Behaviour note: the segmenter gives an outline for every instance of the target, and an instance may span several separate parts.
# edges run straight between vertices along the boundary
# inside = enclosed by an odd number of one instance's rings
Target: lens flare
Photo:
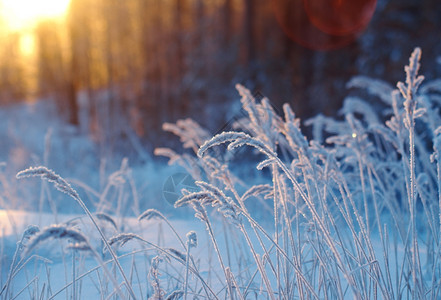
[[[349,44],[357,38],[365,29],[369,23],[375,11],[377,0],[272,0],[273,7],[276,18],[278,22],[284,31],[291,39],[305,47],[315,50],[330,50],[340,48]]]

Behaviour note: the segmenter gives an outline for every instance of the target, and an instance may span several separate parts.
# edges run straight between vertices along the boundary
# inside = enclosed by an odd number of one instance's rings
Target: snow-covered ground
[[[174,175],[183,172],[182,168],[171,166],[152,158],[142,164],[134,165],[124,159],[123,155],[115,155],[114,161],[108,158],[105,162],[100,157],[99,150],[87,134],[66,124],[58,117],[53,103],[48,100],[34,103],[24,103],[0,108],[0,245],[1,285],[4,287],[18,242],[27,226],[36,225],[41,229],[52,224],[61,224],[74,220],[72,224],[80,228],[93,244],[100,240],[97,232],[91,229],[90,223],[76,202],[38,180],[18,180],[14,177],[16,173],[31,166],[43,165],[54,170],[67,179],[83,198],[87,206],[93,211],[96,205],[101,202],[100,195],[107,191],[102,209],[114,218],[120,232],[129,232],[137,234],[161,247],[169,247],[183,250],[175,236],[170,234],[170,229],[161,222],[156,221],[137,221],[136,216],[148,208],[156,208],[173,219],[171,222],[183,240],[190,230],[199,231],[201,249],[206,249],[206,236],[200,221],[187,217],[194,215],[187,209],[175,210],[172,203],[166,201],[163,195],[164,183]],[[21,293],[17,299],[39,298],[28,291],[42,291],[46,283],[45,294],[50,295],[71,281],[71,274],[66,269],[66,242],[54,241],[37,249],[36,253],[50,260],[50,264],[35,257],[15,276],[9,292],[12,296]],[[100,285],[90,280],[83,280],[82,295],[93,295],[89,299],[100,299]],[[96,259],[87,254],[77,272],[90,270],[97,265]],[[122,164],[126,164],[126,181],[120,186],[113,182]],[[135,198],[132,193],[136,193],[137,204],[129,203],[123,198],[113,207],[111,203],[118,191],[125,197]],[[142,256],[140,266],[147,267],[155,253],[151,250],[146,261]],[[139,243],[129,242],[122,253],[127,253],[136,249]],[[110,230],[106,234],[109,239],[118,232],[114,229]],[[148,269],[138,276],[146,277],[145,286],[150,285],[147,279]],[[122,259],[122,265],[132,264],[131,259]],[[57,298],[66,298],[66,294],[62,293]],[[28,288],[19,293],[28,284]]]
[[[437,197],[441,188],[440,131],[432,124],[441,124],[437,110],[439,97],[430,95],[430,87],[439,86],[438,81],[429,82],[425,97],[408,100],[414,93],[404,94],[405,101],[387,84],[360,77],[353,82],[368,90],[387,89],[381,95],[385,104],[393,104],[385,124],[371,117],[375,110],[361,99],[347,98],[344,121],[321,116],[313,122],[316,139],[309,141],[302,134],[300,124],[288,106],[284,106],[284,117],[278,116],[266,100],[256,101],[246,88],[238,86],[244,109],[248,115],[238,132],[224,132],[205,142],[211,136],[189,119],[167,125],[168,130],[179,135],[181,142],[199,155],[177,154],[173,150],[161,149],[155,152],[186,164],[188,173],[182,168],[168,166],[153,157],[133,165],[121,155],[107,156],[104,161],[87,135],[62,123],[48,102],[8,107],[0,110],[0,139],[4,144],[0,151],[0,251],[2,299],[114,299],[124,298],[177,299],[181,298],[236,299],[338,299],[355,298],[414,299],[418,298],[439,299],[441,290],[440,245],[440,204]],[[420,48],[415,50],[406,69],[407,77],[417,73]],[[16,173],[30,166],[44,165],[58,173],[61,177],[44,167],[29,169],[16,178]],[[424,108],[410,113],[408,103],[413,101]],[[418,115],[417,126],[407,120]],[[234,151],[244,148],[258,150],[239,153]],[[330,135],[325,143],[320,136],[324,132]]]
[[[55,240],[49,240],[36,248],[32,253],[36,256],[21,270],[13,278],[10,290],[14,296],[19,294],[18,299],[28,299],[36,297],[32,293],[36,291],[44,291],[45,284],[47,298],[72,282],[72,251],[66,250],[67,241]],[[54,215],[45,213],[41,214],[21,211],[10,211],[0,210],[0,227],[2,231],[1,243],[2,255],[2,288],[9,273],[9,267],[22,233],[29,225],[37,225],[42,229],[53,224],[68,224],[79,230],[87,236],[93,247],[100,251],[104,248],[99,242],[99,236],[85,216],[77,215],[60,215],[55,219]],[[134,233],[161,247],[168,248],[173,248],[185,253],[179,241],[166,223],[156,220],[139,221],[135,218],[115,219],[118,230],[102,221],[100,223],[107,237],[110,238],[120,232]],[[157,255],[157,251],[134,240],[121,247],[117,247],[117,255],[121,256],[120,261],[125,270],[132,270],[135,263],[138,271],[137,276],[144,277],[144,280],[134,280],[136,288],[140,281],[145,283],[136,292],[145,295],[149,282],[148,278],[150,260]],[[78,253],[76,270],[81,289],[78,290],[78,299],[99,299],[102,295],[102,284],[95,273],[82,279],[82,275],[100,266],[94,257],[86,254],[80,257]],[[200,260],[205,261],[205,267],[200,269],[201,274],[209,272],[207,262],[210,253],[206,251],[210,246],[205,234],[205,230],[200,221],[188,219],[189,220],[172,220],[171,223],[180,237],[185,240],[186,234],[192,230],[197,233],[199,245],[191,253]],[[65,292],[71,295],[71,289],[67,289],[58,295],[55,299],[63,299],[67,297]],[[143,249],[151,249],[132,255],[127,255],[133,252],[139,251]],[[103,255],[103,261],[110,260],[109,254]],[[31,289],[22,289],[30,283]]]

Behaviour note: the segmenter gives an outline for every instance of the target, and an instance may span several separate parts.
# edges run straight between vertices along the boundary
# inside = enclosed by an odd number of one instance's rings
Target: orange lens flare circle
[[[277,20],[287,36],[302,46],[315,50],[331,50],[343,47],[354,41],[365,29],[369,23],[375,11],[377,0],[272,0],[273,9]]]
[[[345,35],[358,33],[366,28],[374,13],[376,5],[376,0],[303,0],[305,10],[312,24],[320,30],[328,34],[335,35]]]

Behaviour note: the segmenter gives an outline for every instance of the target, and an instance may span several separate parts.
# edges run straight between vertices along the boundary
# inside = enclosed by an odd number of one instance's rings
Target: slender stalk
[[[190,249],[191,247],[189,242],[187,242],[187,246],[186,261],[186,267],[185,265],[186,271],[185,275],[184,288],[184,300],[187,300],[188,283],[189,271],[190,252]]]
[[[224,273],[225,277],[227,281],[227,287],[231,298],[233,294],[231,287],[231,285],[229,282],[229,277],[226,271],[226,267],[225,266],[216,240],[212,229],[211,223],[208,219],[208,215],[204,223],[206,223],[210,238],[211,238],[216,253],[218,257],[219,262]]]
[[[58,190],[67,194],[75,200],[80,206],[86,214],[91,221],[94,226],[97,230],[101,238],[114,261],[121,274],[123,278],[127,288],[132,298],[136,300],[136,297],[131,285],[126,276],[124,271],[115,254],[113,250],[110,246],[103,232],[99,226],[98,226],[97,222],[93,216],[76,191],[60,176],[51,170],[41,166],[34,168],[30,168],[17,173],[16,178],[18,179],[26,177],[33,177],[38,176],[49,181],[53,183]]]
[[[14,263],[15,265],[18,255],[18,253],[23,246],[23,242],[24,236],[22,236],[22,237],[18,244],[15,252],[13,258],[9,271],[7,280],[5,285],[0,293],[1,296],[4,291],[5,291],[5,295],[6,299],[8,298],[8,294],[12,278]]]
[[[95,219],[87,207],[82,200],[78,197],[77,196],[77,201],[86,213],[99,233],[106,247],[120,272],[123,277],[123,279],[130,294],[133,299],[137,299],[136,298],[135,294],[127,278],[123,269],[116,256],[116,255],[111,247],[108,242],[106,237],[105,237],[103,232],[99,226],[98,225]]]
[[[77,299],[76,292],[76,269],[75,271],[76,266],[75,262],[76,258],[76,250],[73,250],[72,253],[72,283],[73,281],[72,288],[72,299],[75,300]]]

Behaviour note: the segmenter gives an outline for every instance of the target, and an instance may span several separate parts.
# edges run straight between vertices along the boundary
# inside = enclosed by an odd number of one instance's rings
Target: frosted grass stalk
[[[273,191],[273,195],[274,217],[275,239],[275,243],[279,244],[279,231],[278,208],[277,193],[278,183],[277,170],[274,166],[272,169]],[[281,292],[280,271],[280,255],[277,250],[276,255],[276,271],[277,289]]]
[[[207,149],[223,143],[232,142],[228,146],[228,150],[241,146],[246,145],[252,146],[268,156],[274,159],[277,164],[287,176],[292,183],[299,194],[305,202],[313,216],[314,220],[320,229],[324,233],[324,237],[338,264],[341,268],[344,276],[352,288],[354,288],[354,282],[349,273],[338,252],[330,235],[330,234],[319,215],[312,200],[303,190],[291,170],[280,160],[275,152],[270,149],[262,142],[244,133],[232,132],[224,132],[214,137],[199,148],[198,156],[202,157],[202,156]],[[358,294],[357,290],[353,289],[354,293]]]
[[[162,220],[166,223],[178,240],[184,249],[186,249],[185,243],[183,241],[172,224],[169,221],[162,213],[155,209],[148,209],[138,216],[138,220],[139,222],[143,220],[149,220],[155,218],[161,219]]]
[[[100,227],[98,225],[95,219],[76,191],[60,176],[51,170],[45,167],[41,166],[39,167],[31,168],[21,171],[16,175],[17,179],[28,177],[33,177],[38,176],[54,184],[56,188],[60,191],[65,193],[73,198],[81,207],[92,222],[94,226],[99,233],[106,247],[111,255],[123,278],[125,282],[127,288],[133,299],[137,299],[136,298],[135,294],[126,276],[124,271],[115,254],[113,250],[110,246]]]
[[[118,243],[122,245],[129,241],[133,239],[140,241],[152,247],[162,254],[172,258],[179,263],[184,265],[185,261],[186,261],[185,256],[175,249],[169,248],[168,249],[162,248],[155,244],[144,239],[138,235],[131,233],[122,233],[110,238],[109,243],[111,245]],[[211,296],[215,299],[219,299],[216,294],[209,286],[197,271],[195,268],[189,267],[189,269],[201,282],[205,288],[205,290],[210,292]]]
[[[103,269],[106,274],[112,282],[116,291],[121,298],[125,299],[123,294],[119,287],[119,285],[114,277],[107,268],[104,264],[97,252],[91,247],[88,240],[84,234],[72,228],[67,227],[62,225],[53,225],[45,228],[34,236],[26,246],[23,256],[27,256],[33,249],[46,240],[54,238],[59,239],[69,239],[71,242],[71,248],[75,251],[79,249],[90,251]],[[75,290],[75,277],[73,277],[73,287]],[[75,265],[73,262],[73,268]],[[73,294],[75,295],[75,291]]]
[[[415,164],[415,117],[417,110],[417,103],[416,96],[417,90],[424,78],[423,76],[418,76],[419,67],[420,67],[419,61],[421,57],[421,50],[417,47],[413,52],[409,60],[409,65],[405,67],[406,75],[406,85],[400,81],[397,86],[405,100],[404,105],[405,111],[406,113],[404,121],[405,126],[408,130],[409,136],[409,150],[410,156],[409,161],[410,177],[408,197],[411,221],[412,243],[412,276],[414,287],[412,293],[413,297],[422,297],[424,293],[422,283],[421,269],[417,237],[416,220],[416,187]]]
[[[195,232],[193,231],[187,233],[187,244],[186,263],[186,269],[184,285],[184,300],[187,300],[188,280],[189,272],[190,250],[191,248],[197,246],[197,236]]]
[[[199,181],[195,184],[213,193],[217,198],[219,200],[221,211],[229,220],[232,220],[232,223],[242,229],[242,222],[240,216],[240,212],[243,211],[248,214],[248,210],[239,196],[237,192],[232,185],[228,188],[232,191],[240,206],[241,207],[237,207],[236,204],[219,189],[213,185],[203,182]],[[264,251],[271,269],[276,277],[277,276],[276,271],[270,258],[270,256],[255,226],[252,223],[251,226],[258,240],[261,247]],[[249,238],[248,233],[245,229],[241,232]],[[255,254],[255,248],[251,245],[250,250]],[[228,216],[225,213],[225,211],[231,211]],[[262,275],[267,276],[265,270],[265,274]]]
[[[257,252],[255,250],[254,246],[251,242],[248,233],[243,225],[239,212],[242,210],[247,211],[245,206],[244,206],[243,202],[240,202],[240,198],[233,188],[231,188],[236,198],[239,202],[241,206],[240,208],[236,206],[236,204],[219,189],[213,185],[203,182],[199,181],[195,184],[206,190],[213,195],[215,199],[211,203],[212,206],[218,206],[218,210],[235,225],[240,228],[250,248],[251,253],[252,253],[268,291],[271,298],[272,298],[273,292],[265,269],[258,260]],[[268,261],[273,272],[277,276],[276,272],[272,263],[269,258],[269,254],[260,237],[254,225],[252,225],[253,229],[255,232],[261,246],[265,252],[265,255],[268,257]]]
[[[0,293],[1,296],[5,290],[5,294],[7,298],[10,285],[14,271],[14,266],[20,253],[24,248],[25,246],[24,242],[28,240],[34,235],[39,232],[39,228],[37,226],[31,225],[24,231],[20,240],[16,247],[9,271],[7,280],[5,285]]]
[[[229,278],[226,272],[226,268],[223,261],[222,256],[220,251],[213,231],[212,228],[211,222],[209,221],[208,216],[205,210],[206,209],[201,206],[199,208],[199,213],[201,213],[204,217],[204,221],[206,224],[208,232],[212,242],[215,249],[215,251],[218,257],[219,262],[224,273],[226,281],[227,281],[227,285],[230,296],[232,297],[233,293],[232,292],[231,285],[229,282]]]
[[[72,299],[75,300],[77,299],[76,290],[76,274],[75,270],[76,266],[76,250],[73,250],[72,253]]]

